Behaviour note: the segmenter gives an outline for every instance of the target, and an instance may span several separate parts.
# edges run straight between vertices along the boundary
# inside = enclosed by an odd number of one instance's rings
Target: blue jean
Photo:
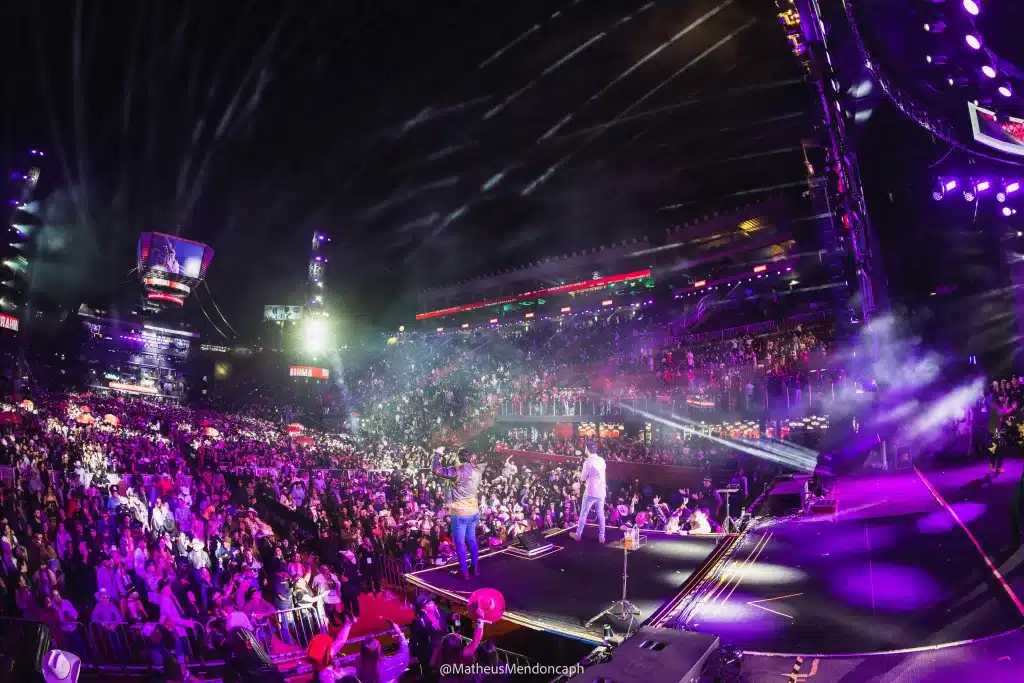
[[[599,539],[605,539],[605,523],[604,498],[586,496],[584,499],[577,527],[576,534],[577,538],[581,537],[587,519],[592,508],[596,505],[599,531]]]
[[[477,567],[479,551],[476,535],[476,528],[480,518],[479,513],[466,516],[456,515],[452,516],[452,530],[461,573],[467,573],[467,544],[470,552],[474,571]]]

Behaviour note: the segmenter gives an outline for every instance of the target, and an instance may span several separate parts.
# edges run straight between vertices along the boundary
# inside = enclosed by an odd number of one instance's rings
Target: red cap
[[[333,638],[326,634],[319,634],[313,638],[307,650],[307,654],[317,672],[326,668],[330,665],[329,656],[330,649],[333,642]]]
[[[505,601],[503,595],[495,589],[491,588],[481,588],[472,593],[469,598],[468,605],[468,610],[471,617],[475,616],[478,607],[482,608],[483,614],[483,620],[489,623],[494,623],[500,620],[504,614],[505,606]]]

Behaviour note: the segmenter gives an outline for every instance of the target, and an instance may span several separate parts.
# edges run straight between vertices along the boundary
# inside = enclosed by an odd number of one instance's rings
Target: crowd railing
[[[4,634],[0,639],[7,651],[14,651],[25,643],[36,642],[35,633],[42,629],[50,635],[40,645],[40,656],[51,647],[58,647],[78,655],[87,667],[107,671],[141,672],[158,668],[161,664],[153,660],[151,643],[146,634],[147,627],[155,626],[156,622],[116,623],[96,623],[64,622],[59,629],[47,629],[38,621],[4,617],[0,621],[0,629]],[[315,636],[328,631],[326,616],[320,602],[312,605],[277,611],[252,619],[253,633],[275,660],[304,654]],[[215,666],[223,663],[223,658],[211,641],[209,629],[213,621],[205,625],[175,628],[174,653],[188,666]],[[274,646],[276,641],[282,643],[284,648]]]

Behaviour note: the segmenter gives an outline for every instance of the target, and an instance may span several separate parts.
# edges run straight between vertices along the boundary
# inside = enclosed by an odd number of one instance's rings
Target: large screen
[[[197,279],[203,279],[213,255],[213,249],[204,244],[160,233],[143,233],[140,237],[138,247],[138,256],[140,271]]]
[[[968,103],[974,139],[978,142],[990,147],[1012,155],[1024,156],[1024,120],[1013,117],[997,118],[996,114],[973,103]]]

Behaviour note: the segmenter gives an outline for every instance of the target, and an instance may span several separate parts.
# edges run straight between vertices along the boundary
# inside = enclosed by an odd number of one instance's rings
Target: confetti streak
[[[616,124],[620,118],[626,116],[664,87],[718,49],[755,24],[756,19],[750,19],[740,27],[733,31],[699,54],[663,81],[636,100],[628,107],[611,121],[600,127],[579,146],[550,167],[539,177],[533,181],[521,192],[521,196],[527,196],[556,173],[566,163],[597,139],[607,130]]]
[[[685,27],[673,36],[654,49],[620,74],[599,91],[586,100],[580,109],[565,117],[557,124],[543,134],[539,140],[544,140],[554,135],[581,110],[602,96],[620,82],[629,76],[666,49],[727,7],[733,4],[734,0],[727,0],[724,3],[712,9]],[[653,5],[647,5],[636,13],[644,11]]]

